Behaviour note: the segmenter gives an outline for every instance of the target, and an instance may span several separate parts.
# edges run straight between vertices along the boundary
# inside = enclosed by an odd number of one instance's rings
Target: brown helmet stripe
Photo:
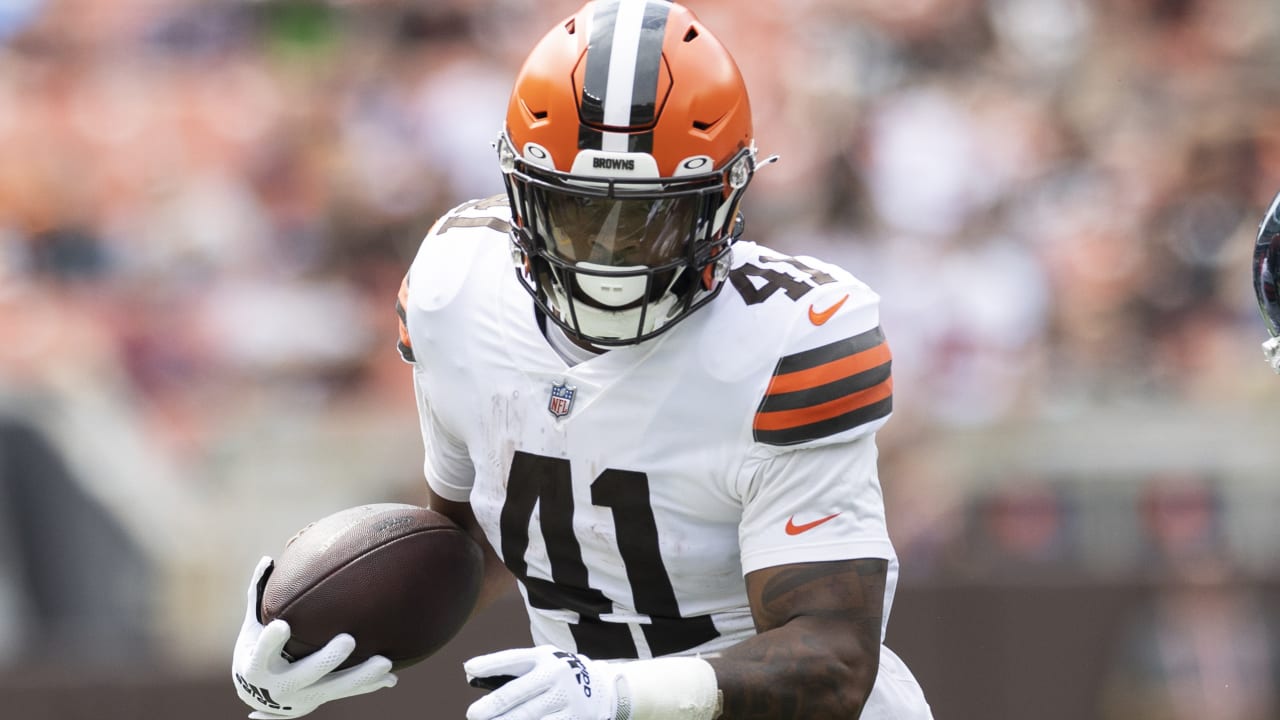
[[[656,120],[658,82],[662,61],[662,51],[670,5],[665,2],[647,2],[644,10],[636,56],[634,78],[631,94],[631,102],[629,123],[630,127],[643,127],[652,125]]]
[[[619,4],[619,0],[605,0],[597,4],[592,20],[591,35],[587,48],[585,73],[579,107],[580,117],[583,124],[603,125],[605,121],[605,98],[608,87],[609,71]]]
[[[602,127],[605,121],[604,103],[607,90],[610,65],[619,4],[619,0],[604,0],[597,3],[592,19],[591,32],[586,54],[586,63],[582,90],[578,105],[580,118],[578,149],[601,149],[603,141]]]

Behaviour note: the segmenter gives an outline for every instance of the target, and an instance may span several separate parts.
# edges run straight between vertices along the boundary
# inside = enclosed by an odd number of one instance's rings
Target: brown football
[[[483,553],[477,542],[447,517],[426,508],[401,504],[371,504],[338,511],[303,528],[289,542],[276,560],[263,588],[260,615],[264,624],[280,617],[289,623],[292,636],[284,651],[292,661],[320,649],[338,633],[350,633],[357,643],[354,652],[340,667],[350,667],[376,654],[388,657],[396,669],[412,665],[439,650],[460,630],[476,604],[483,572]]]

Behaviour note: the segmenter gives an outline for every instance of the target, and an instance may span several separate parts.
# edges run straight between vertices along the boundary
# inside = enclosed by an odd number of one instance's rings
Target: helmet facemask
[[[1280,374],[1280,194],[1278,194],[1260,225],[1254,253],[1253,268],[1254,286],[1259,307],[1271,338],[1263,344],[1264,354],[1274,370]]]
[[[731,245],[741,230],[737,217],[737,204],[755,169],[755,148],[744,148],[720,169],[707,173],[661,178],[617,178],[569,174],[529,162],[516,153],[505,133],[497,141],[513,216],[511,237],[518,278],[543,313],[573,337],[601,347],[628,345],[650,339],[689,315],[717,294],[728,272]]]

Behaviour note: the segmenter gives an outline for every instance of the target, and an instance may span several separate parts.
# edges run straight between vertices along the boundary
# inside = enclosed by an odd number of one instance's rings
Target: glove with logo
[[[463,664],[470,684],[494,691],[469,706],[467,720],[712,720],[720,714],[722,699],[713,667],[705,659],[694,657],[669,657],[646,660],[598,661],[548,645],[534,648],[509,650],[474,658]]]
[[[238,695],[253,711],[248,717],[257,720],[270,720],[299,717],[308,714],[325,702],[370,692],[397,684],[397,677],[390,673],[392,662],[383,656],[374,656],[356,666],[337,672],[331,672],[348,657],[355,648],[355,640],[348,634],[339,634],[321,649],[294,662],[290,662],[281,654],[290,637],[288,622],[276,619],[264,627],[258,619],[258,608],[264,578],[272,566],[272,559],[264,556],[255,569],[248,589],[246,614],[234,649],[232,673]]]
[[[617,664],[595,660],[550,646],[541,646],[534,648],[514,649],[477,657],[463,664],[470,684],[481,687],[501,686],[469,707],[466,714],[468,720],[613,720],[618,717]]]

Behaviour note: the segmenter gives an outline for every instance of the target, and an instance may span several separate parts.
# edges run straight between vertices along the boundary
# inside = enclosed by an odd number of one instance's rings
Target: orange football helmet
[[[512,243],[519,279],[542,311],[569,334],[598,346],[626,345],[646,340],[671,327],[717,295],[729,270],[729,247],[741,233],[739,202],[758,165],[747,92],[740,71],[724,46],[683,6],[663,0],[595,0],[553,28],[533,49],[516,79],[498,149],[513,214]]]

